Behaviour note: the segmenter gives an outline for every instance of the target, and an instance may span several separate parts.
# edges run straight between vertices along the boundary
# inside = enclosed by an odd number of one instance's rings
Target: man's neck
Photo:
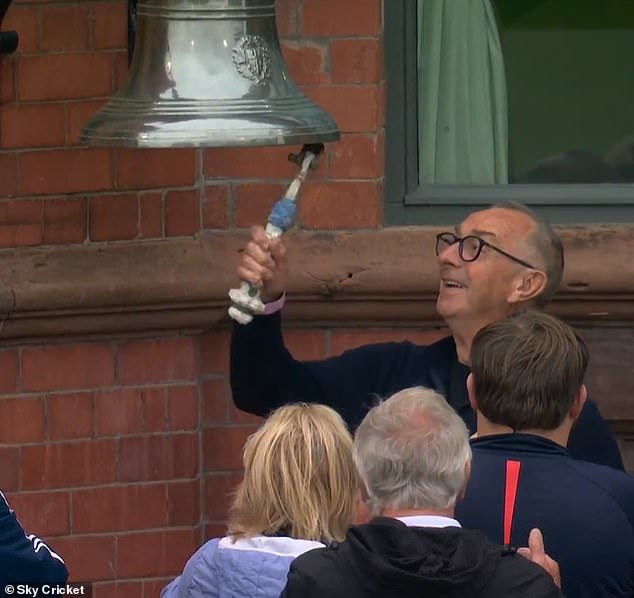
[[[510,427],[492,423],[483,417],[481,413],[478,413],[477,420],[477,438],[481,438],[492,435],[509,434],[518,433],[538,436],[552,441],[565,448],[567,445],[570,432],[570,425],[564,424],[553,430],[526,429],[513,431]]]
[[[443,517],[454,518],[454,506],[444,509],[386,509],[381,512],[379,516],[391,518],[397,518],[419,516],[426,516]]]
[[[470,352],[473,339],[480,329],[488,323],[479,323],[469,320],[467,321],[457,320],[447,320],[447,324],[455,342],[458,361],[464,365],[471,366]]]
[[[470,357],[471,345],[474,335],[455,329],[450,324],[450,329],[455,342],[458,361],[463,364],[470,366]]]
[[[457,354],[459,362],[470,367],[471,363],[470,355],[472,342],[476,334],[484,327],[493,322],[498,321],[494,318],[485,319],[479,318],[466,318],[458,316],[454,318],[449,318],[445,320],[455,341]],[[504,319],[505,315],[500,313],[499,319]]]

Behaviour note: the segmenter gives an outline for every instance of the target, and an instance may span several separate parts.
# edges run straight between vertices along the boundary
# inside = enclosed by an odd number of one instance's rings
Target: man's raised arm
[[[269,306],[273,305],[275,313],[257,316],[248,324],[233,323],[230,354],[230,377],[233,400],[238,408],[249,413],[264,416],[274,409],[292,399],[291,380],[296,377],[301,383],[303,377],[294,371],[302,366],[290,354],[284,345],[281,328],[280,310],[283,305],[283,299],[288,277],[288,266],[285,247],[279,239],[270,240],[262,227],[257,226],[252,228],[252,236],[245,249],[237,269],[237,274],[240,279],[260,288],[261,299]],[[318,391],[308,378],[306,388],[301,390],[305,400],[315,400]]]
[[[246,325],[234,323],[230,351],[230,376],[233,401],[238,408],[249,413],[264,416],[281,405],[291,402],[319,402],[335,408],[352,428],[361,420],[377,396],[384,396],[399,386],[403,362],[411,358],[411,343],[388,343],[364,346],[347,352],[339,356],[317,361],[305,362],[294,359],[284,344],[281,326],[281,304],[273,304],[283,296],[287,278],[287,267],[284,249],[279,240],[271,242],[261,228],[255,227],[236,272],[240,278],[256,285],[262,284],[261,295],[264,302],[279,309],[267,315],[257,315]]]

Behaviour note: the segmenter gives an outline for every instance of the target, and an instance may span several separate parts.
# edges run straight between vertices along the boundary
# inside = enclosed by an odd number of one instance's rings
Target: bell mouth
[[[280,98],[263,101],[166,100],[148,101],[114,97],[95,115],[85,125],[79,139],[82,144],[92,145],[142,148],[271,146],[280,145],[299,145],[322,142],[337,141],[341,135],[334,120],[326,113],[316,108],[308,98],[297,94],[292,98]]]

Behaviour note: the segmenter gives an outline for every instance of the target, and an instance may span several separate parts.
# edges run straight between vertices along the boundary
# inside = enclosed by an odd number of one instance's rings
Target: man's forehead
[[[484,237],[498,238],[506,236],[510,234],[514,235],[526,232],[532,228],[532,220],[525,214],[521,212],[513,210],[507,210],[499,208],[494,208],[471,213],[456,229],[459,235],[473,234]]]
[[[495,239],[498,235],[492,230],[486,230],[482,228],[472,227],[465,221],[462,223],[454,227],[454,230],[458,236],[463,236],[468,234],[486,238],[489,237]]]

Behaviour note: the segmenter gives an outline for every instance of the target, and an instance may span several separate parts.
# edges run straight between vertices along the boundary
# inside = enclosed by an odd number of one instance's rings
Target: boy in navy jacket
[[[634,594],[634,478],[609,467],[572,459],[565,447],[586,399],[586,389],[583,383],[588,361],[588,351],[582,339],[566,324],[544,313],[526,312],[488,326],[476,334],[472,346],[472,372],[467,381],[469,396],[477,415],[477,438],[472,443],[473,457],[472,472],[464,498],[457,506],[456,515],[465,527],[482,529],[493,542],[519,545],[533,527],[543,532],[546,552],[560,564],[563,594],[568,598],[631,598]]]

